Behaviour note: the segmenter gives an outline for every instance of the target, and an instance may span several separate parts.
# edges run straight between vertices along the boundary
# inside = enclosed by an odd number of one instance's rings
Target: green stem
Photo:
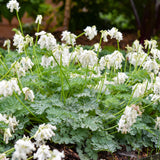
[[[84,32],[80,34],[76,37],[76,39],[84,35],[86,33]]]
[[[66,76],[61,67],[56,59],[54,55],[52,55],[55,61],[59,67],[67,83],[69,87],[70,88],[71,88],[68,80]]]
[[[1,59],[0,57],[0,61],[5,70],[8,71],[7,67],[5,65]]]
[[[39,31],[39,27],[40,25],[38,21],[37,32],[38,34]],[[37,45],[38,37],[37,35],[36,38],[35,45]]]
[[[120,51],[119,42],[117,39],[117,45],[118,51]]]
[[[35,56],[37,65],[36,66],[38,71],[38,75],[40,78],[42,74],[40,69],[39,64],[38,58],[36,52],[35,47],[36,43],[35,46],[33,43],[33,52]]]
[[[101,46],[102,40],[102,33],[101,35],[99,45],[97,53],[97,57],[99,57],[99,51]]]
[[[9,73],[15,65],[17,62],[18,61],[16,61],[7,72],[0,80],[0,81],[4,79]]]
[[[29,111],[30,114],[31,112],[31,116],[32,114],[35,118],[36,117],[30,110],[19,98],[14,91],[14,95],[19,102]]]
[[[24,37],[22,26],[19,16],[18,11],[16,11],[17,18],[19,23],[21,32]]]
[[[65,102],[65,97],[64,90],[64,86],[63,79],[62,70],[60,70],[60,72],[61,84],[62,90],[61,95],[61,99],[64,100],[64,104]],[[60,62],[60,66],[62,66],[62,55],[61,53]]]
[[[32,156],[27,159],[28,160],[30,160],[34,157]]]
[[[103,130],[107,131],[117,127],[119,125],[115,125],[109,128]]]
[[[8,150],[3,153],[7,155],[8,155],[8,154],[13,152],[15,149],[16,148],[12,148]]]

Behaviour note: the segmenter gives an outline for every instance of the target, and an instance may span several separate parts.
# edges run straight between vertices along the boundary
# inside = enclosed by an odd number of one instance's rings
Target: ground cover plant
[[[13,45],[17,48],[14,52],[10,50],[10,41],[6,40],[4,44],[8,49],[0,51],[0,145],[0,159],[26,160],[32,159],[45,160],[56,160],[65,158],[64,152],[56,149],[56,144],[67,144],[75,147],[80,159],[97,159],[99,151],[107,151],[112,153],[120,149],[124,146],[129,150],[140,150],[144,147],[155,148],[158,154],[160,146],[160,110],[159,106],[160,94],[160,76],[159,71],[160,51],[155,40],[146,40],[143,48],[138,40],[134,41],[132,46],[126,46],[127,51],[120,50],[119,43],[123,38],[122,33],[115,28],[100,31],[101,35],[100,42],[92,46],[85,47],[76,44],[76,39],[85,34],[90,41],[97,35],[96,26],[89,26],[85,28],[83,33],[78,36],[68,31],[62,33],[62,43],[56,41],[53,35],[44,31],[39,31],[39,26],[42,21],[42,16],[38,15],[36,20],[37,30],[34,38],[28,35],[24,35],[21,23],[18,16],[19,4],[16,0],[12,0],[6,5],[12,12],[15,8],[20,25],[21,31],[14,29],[15,35],[13,39]],[[108,42],[108,38],[115,38],[117,41],[117,48],[114,52],[109,52],[101,48],[102,41]]]

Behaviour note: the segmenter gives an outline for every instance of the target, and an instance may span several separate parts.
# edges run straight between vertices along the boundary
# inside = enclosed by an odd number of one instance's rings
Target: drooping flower
[[[100,53],[102,49],[100,45],[99,47],[99,43],[95,43],[94,46],[95,51],[98,51],[98,49]]]
[[[156,126],[155,124],[155,129],[158,129],[158,127],[160,131],[160,117],[157,117],[156,122],[155,120]]]
[[[7,48],[10,48],[11,41],[8,39],[9,40],[5,40],[3,46],[3,47],[7,46]]]
[[[4,140],[6,144],[8,144],[9,138],[12,137],[11,133],[10,128],[6,128],[4,131],[4,136],[3,140]]]
[[[61,40],[66,42],[68,44],[74,45],[76,41],[76,35],[72,33],[71,33],[68,31],[63,31],[62,34],[62,39]]]
[[[127,78],[128,80],[128,76],[124,73],[122,72],[118,72],[118,73],[117,77],[114,77],[113,79],[116,84],[123,84],[124,83]]]
[[[87,26],[84,30],[85,34],[89,40],[92,40],[97,34],[96,26],[91,26],[93,27]]]
[[[8,81],[4,80],[0,81],[0,95],[3,95],[4,97],[11,96],[15,90],[16,93],[17,92],[18,92],[19,96],[21,92],[19,87],[18,84],[17,79],[16,78],[12,78],[12,79]]]
[[[24,70],[27,71],[33,67],[33,65],[34,65],[29,57],[22,57],[22,58],[20,62],[22,65]]]
[[[150,40],[146,40],[144,41],[145,47],[146,49],[148,46],[148,49],[155,49],[157,46],[157,41],[155,40],[150,39],[152,40],[148,41]]]
[[[9,158],[7,158],[5,153],[1,154],[0,155],[0,160],[9,160]]]
[[[18,140],[15,145],[15,147],[14,145],[15,151],[12,156],[12,160],[18,160],[16,159],[21,160],[25,160],[27,159],[27,155],[30,153],[31,153],[35,150],[35,146],[34,145],[31,141],[29,137],[25,137],[25,135],[23,138]]]
[[[18,53],[22,53],[24,50],[25,44],[24,40],[25,42],[24,38],[20,32],[19,32],[15,34],[13,40],[14,44],[13,42],[14,47],[15,45],[18,50]]]
[[[120,42],[123,38],[122,33],[118,31],[118,29],[114,27],[110,30],[108,30],[108,35],[112,38],[110,39],[114,38]]]
[[[55,45],[56,47],[56,43],[57,45],[55,37],[50,33],[41,32],[38,34],[36,34],[36,36],[40,34],[40,39],[39,37],[38,44],[39,44],[41,49],[46,48],[47,50],[51,50],[54,49]]]
[[[35,22],[36,23],[41,24],[42,20],[42,15],[37,15]]]
[[[52,67],[55,66],[57,65],[55,61],[54,60],[53,56],[48,57],[44,55],[43,57],[42,55],[42,60],[41,64],[43,67],[47,67],[48,68],[50,66]],[[51,66],[51,62],[52,63],[54,64]]]
[[[10,9],[10,12],[13,12],[14,9],[18,12],[20,8],[19,6],[19,2],[18,4],[17,0],[10,0],[7,4],[7,8]]]
[[[33,91],[31,90],[27,87],[23,88],[22,90],[25,95],[25,100],[30,99],[32,103],[35,97]]]
[[[38,149],[36,153],[34,153],[34,159],[43,160],[47,160],[51,157],[51,153],[50,149],[48,145],[41,145]]]
[[[39,128],[35,134],[34,137],[36,141],[36,143],[39,147],[40,144],[44,144],[45,140],[49,140],[52,136],[55,136],[55,132],[54,134],[53,130],[56,130],[56,127],[51,125],[52,124],[45,124],[47,125],[43,124],[39,126]]]
[[[155,74],[158,74],[159,70],[159,65],[156,61],[156,60],[153,59],[153,60],[150,58],[149,58],[143,63],[142,67],[143,65],[143,69],[145,69],[149,72],[153,71]]]
[[[88,67],[86,66],[91,67],[92,67],[96,65],[98,61],[97,55],[94,51],[90,50],[84,50],[82,54],[79,56],[79,60],[82,65],[82,67]]]
[[[48,160],[62,160],[62,158],[65,158],[64,151],[60,152],[56,149],[54,149],[52,153],[51,151],[51,158]]]
[[[137,106],[133,104],[134,105],[128,106],[126,106],[125,110],[118,123],[118,132],[122,132],[122,134],[127,134],[125,133],[130,132],[130,128],[136,121],[137,116],[141,115],[142,113],[139,108],[139,106]]]
[[[107,30],[102,30],[100,31],[102,35],[101,35],[104,42],[108,42],[107,36],[109,35]]]

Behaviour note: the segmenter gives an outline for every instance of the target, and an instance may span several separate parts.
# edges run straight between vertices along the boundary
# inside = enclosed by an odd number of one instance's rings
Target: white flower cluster
[[[12,78],[12,79],[8,81],[4,80],[0,81],[0,95],[3,95],[5,97],[10,96],[14,93],[12,92],[18,92],[19,96],[21,92],[19,87],[18,84],[17,79],[16,78]]]
[[[34,159],[43,160],[60,160],[65,157],[64,152],[65,151],[60,152],[56,149],[55,148],[52,152],[49,147],[50,146],[45,145],[41,145],[37,151],[34,155]]]
[[[125,80],[129,78],[128,77],[125,73],[121,72],[118,72],[118,73],[117,77],[114,77],[113,79],[116,85],[117,84],[124,84]]]
[[[90,67],[94,67],[98,62],[97,54],[93,51],[91,50],[84,50],[78,58],[80,63],[82,64],[82,67],[88,67],[86,66]]]
[[[70,45],[74,45],[76,42],[76,35],[72,33],[71,33],[68,31],[64,31],[63,30],[62,35],[61,41],[65,41],[66,43]]]
[[[127,46],[126,49],[127,47],[128,54],[126,56],[127,60],[128,58],[129,63],[130,63],[135,66],[140,66],[147,56],[147,54],[143,51],[143,47],[139,42],[138,40],[135,40],[133,43],[132,47]]]
[[[123,38],[123,36],[121,32],[119,32],[117,28],[113,27],[113,28],[107,31],[108,30],[101,30],[101,34],[103,35],[101,35],[104,42],[107,42],[108,41],[107,36],[109,35],[111,39],[114,38],[120,42]]]
[[[37,146],[38,146],[45,143],[45,140],[50,140],[51,137],[56,135],[55,134],[53,131],[54,130],[56,130],[56,127],[51,125],[52,124],[46,124],[48,125],[43,124],[41,125],[40,125],[38,130],[37,131],[34,136],[34,138],[36,141]]]
[[[157,46],[157,41],[156,40],[152,40],[148,41],[150,40],[146,40],[144,41],[145,49],[147,48],[150,49],[155,49]]]
[[[133,104],[134,105],[128,106],[126,106],[125,110],[118,123],[118,132],[122,132],[122,134],[127,134],[125,133],[130,132],[130,128],[136,121],[137,116],[141,115],[142,113],[139,108],[139,106],[137,106]]]
[[[35,34],[36,36],[40,36],[39,41],[38,39],[38,44],[39,44],[41,49],[46,48],[47,50],[51,50],[54,49],[55,45],[57,44],[56,41],[55,37],[50,33],[46,33],[45,31],[41,31],[41,32]]]
[[[145,90],[146,91],[150,89],[150,84],[147,80],[142,83],[138,83],[133,86],[132,85],[132,89],[133,97],[139,97],[145,94]]]
[[[89,40],[92,40],[97,34],[96,26],[91,26],[93,27],[87,26],[84,30],[85,34]]]
[[[158,76],[156,77],[154,83],[152,80],[151,84],[151,88],[153,92],[153,94],[150,94],[148,98],[151,97],[151,101],[154,101],[154,104],[157,104],[157,101],[160,102],[160,77]]]
[[[19,3],[15,0],[10,0],[7,4],[7,8],[10,9],[10,12],[13,12],[14,9],[18,12],[20,8],[19,5]]]
[[[28,35],[27,34],[24,38],[23,35],[20,33],[22,32],[19,32],[15,34],[13,40],[14,44],[13,42],[13,45],[16,46],[18,53],[21,53],[26,49],[24,48],[28,45],[32,46],[33,42],[33,37],[31,37]]]
[[[5,128],[4,131],[4,140],[6,144],[8,144],[9,138],[12,137],[11,132],[14,132],[15,127],[18,125],[18,120],[17,122],[15,117],[9,117],[11,116],[7,117],[8,116],[4,114],[3,116],[0,112],[0,122],[4,122],[7,126],[8,124],[8,128]],[[1,129],[0,131],[1,133]]]
[[[51,151],[49,146],[45,144],[45,140],[50,140],[52,136],[55,136],[54,132],[51,130],[55,130],[56,128],[57,127],[53,126],[50,124],[44,125],[46,124],[41,124],[43,125],[40,125],[38,130],[37,131],[34,136],[33,136],[36,141],[34,144],[31,140],[31,138],[25,136],[21,139],[20,139],[16,142],[14,146],[15,150],[15,151],[12,156],[12,160],[17,160],[17,159],[21,160],[25,160],[30,157],[27,156],[30,155],[33,153],[34,150],[33,158],[35,159],[42,160],[60,160],[65,157],[64,152],[65,151],[60,152],[56,149],[55,149],[52,151]],[[6,155],[1,155],[4,156]],[[35,145],[36,143],[36,147]]]
[[[35,150],[35,149],[34,145],[31,141],[29,137],[25,137],[25,135],[23,138],[18,140],[14,146],[15,150],[15,151],[12,156],[12,160],[18,160],[16,159],[22,160],[20,159],[25,160],[27,159],[27,154],[33,153],[31,152]]]
[[[100,66],[100,67],[102,70],[105,69],[106,66],[109,70],[111,68],[109,67],[114,67],[116,69],[121,69],[122,65],[123,64],[121,64],[124,59],[124,58],[121,52],[120,52],[116,50],[116,52],[115,50],[112,54],[103,56],[103,58],[102,56],[99,62]]]
[[[145,69],[149,72],[153,71],[156,75],[159,71],[159,65],[156,61],[155,59],[152,59],[148,57],[146,61],[144,62],[142,66],[143,66],[143,69]]]
[[[12,69],[14,73],[17,73],[19,77],[24,76],[25,76],[26,71],[29,71],[27,70],[32,69],[33,65],[34,65],[29,57],[22,57],[21,62],[20,60],[20,64],[19,62],[15,62],[10,66],[13,66],[13,69]]]

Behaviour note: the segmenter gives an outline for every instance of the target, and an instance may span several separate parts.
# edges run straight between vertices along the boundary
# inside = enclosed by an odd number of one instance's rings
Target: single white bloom
[[[25,76],[25,72],[26,73],[24,69],[19,62],[15,62],[11,64],[11,67],[13,67],[12,69],[13,73],[17,73],[18,75],[18,77]],[[14,67],[13,66],[14,64]]]
[[[9,160],[9,158],[7,158],[5,153],[1,154],[0,155],[0,160]]]
[[[54,56],[47,57],[44,55],[43,57],[42,55],[42,60],[41,64],[44,68],[47,67],[47,69],[49,65],[50,66],[52,67],[57,65],[53,57]],[[51,66],[51,63],[53,63],[53,66]]]
[[[4,131],[4,136],[3,140],[4,140],[6,144],[8,144],[9,138],[12,137],[10,130],[10,128],[6,128]]]
[[[19,5],[19,3],[15,0],[10,0],[7,4],[7,8],[10,9],[10,12],[13,12],[14,9],[18,12],[20,8]]]
[[[155,48],[152,48],[151,51],[152,56],[153,54],[153,59],[157,59],[157,57],[160,61],[160,50]]]
[[[116,69],[121,69],[122,65],[122,61],[124,60],[123,54],[117,50],[116,50],[111,54],[110,59],[110,66],[112,66]]]
[[[30,99],[32,103],[35,97],[33,91],[31,90],[27,87],[23,88],[22,90],[25,95],[25,100]]]
[[[35,22],[36,23],[37,23],[41,24],[42,20],[42,15],[37,15]]]
[[[56,130],[56,127],[51,125],[52,124],[45,124],[47,125],[43,124],[39,126],[39,128],[35,134],[34,137],[35,141],[36,139],[36,143],[39,147],[39,145],[44,143],[46,139],[47,140],[50,140],[52,136],[55,136],[55,132],[54,134],[53,130]]]
[[[46,32],[44,31],[42,31],[34,34],[37,36],[41,36],[46,34]]]
[[[3,116],[0,112],[0,121],[2,121],[8,124],[7,116],[4,114]]]
[[[128,77],[125,73],[119,72],[118,73],[117,77],[114,77],[113,79],[116,84],[124,84],[125,80],[129,78]]]
[[[17,126],[19,121],[17,121],[15,115],[14,117],[10,117],[9,115],[8,121],[9,127],[12,131],[13,133],[14,131],[15,126]]]
[[[21,160],[25,160],[27,159],[27,155],[30,153],[31,153],[35,150],[35,146],[34,145],[31,141],[29,137],[25,137],[25,135],[23,138],[18,140],[15,145],[15,147],[14,145],[15,151],[12,156],[12,160],[18,160],[16,159]]]
[[[107,55],[106,55],[102,57],[101,58],[99,62],[99,65],[101,70],[105,69],[106,66],[108,70],[109,69],[110,69],[112,61],[111,63],[112,59],[111,61],[111,54]]]
[[[84,29],[85,35],[89,38],[87,39],[92,40],[97,34],[96,26],[91,26],[93,27],[88,26]]]
[[[135,84],[132,88],[133,97],[139,97],[143,95],[144,95],[145,91],[149,89],[149,85],[150,86],[148,81],[147,80],[142,83],[139,83]]]
[[[7,46],[7,48],[10,48],[11,41],[8,39],[9,40],[5,40],[3,45],[4,47]]]
[[[155,124],[155,129],[158,129],[158,127],[160,131],[160,117],[157,117],[156,122],[155,120],[156,126]]]
[[[102,49],[100,45],[99,47],[99,43],[95,43],[94,46],[95,51],[98,51],[98,48],[100,53]]]
[[[108,31],[106,30],[101,30],[100,33],[101,31],[101,35],[104,42],[108,42],[107,35],[108,37]]]
[[[61,41],[64,41],[68,44],[74,45],[76,41],[76,35],[72,33],[71,33],[68,31],[63,31],[62,33],[62,37]]]
[[[18,92],[19,96],[21,92],[19,87],[18,84],[17,79],[16,78],[12,78],[12,79],[8,81],[4,80],[3,79],[0,83],[0,95],[3,95],[4,97],[11,96],[12,95],[14,91]]]
[[[24,70],[27,71],[33,67],[33,65],[34,65],[29,57],[22,57],[21,62],[20,60],[20,64],[22,64]]]
[[[34,153],[34,159],[42,160],[46,160],[50,158],[51,157],[51,153],[50,149],[48,145],[41,145],[38,149],[36,153]]]
[[[51,158],[48,160],[62,160],[62,158],[65,158],[64,151],[60,152],[56,149],[55,148],[51,154]]]

